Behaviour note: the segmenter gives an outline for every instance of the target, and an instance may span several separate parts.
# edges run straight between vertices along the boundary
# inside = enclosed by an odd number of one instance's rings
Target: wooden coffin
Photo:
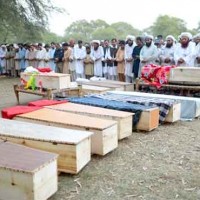
[[[57,190],[57,155],[33,149],[19,145],[0,141],[0,199],[3,200],[45,200],[54,194]]]
[[[66,173],[77,174],[91,159],[91,137],[92,133],[90,132],[73,130],[47,126],[17,121],[15,120],[10,120],[0,119],[0,139],[7,140],[11,142],[21,144],[30,147],[50,152],[55,153],[59,155],[58,160],[58,171]]]
[[[70,74],[52,73],[40,73],[42,74],[38,74],[34,75],[36,80],[36,87],[40,87],[40,82],[42,83],[42,87],[44,88],[53,89],[64,89],[70,87]],[[28,81],[30,79],[31,75],[30,73],[26,73],[24,72],[20,74],[20,77],[26,81]]]
[[[90,85],[82,85],[81,96],[82,96],[95,93],[96,94],[103,94],[111,90],[111,88],[105,87],[101,87]]]
[[[95,133],[92,136],[91,145],[92,150],[91,150],[93,154],[104,155],[110,152],[116,148],[118,147],[117,122],[115,121],[102,119],[91,117],[84,116],[70,113],[63,112],[45,108],[37,111],[40,111],[38,112],[33,112],[25,114],[19,115],[14,119],[24,121],[53,126],[72,129],[81,130],[85,130],[90,131]]]
[[[122,85],[117,85],[112,83],[108,83],[103,81],[92,81],[88,82],[78,82],[78,84],[83,85],[81,86],[86,85],[94,86],[103,87],[110,88],[110,90],[119,91],[124,91],[124,86]]]
[[[172,104],[174,105],[170,108],[169,112],[166,117],[165,122],[171,123],[179,121],[181,117],[181,103],[175,103],[177,104]]]
[[[118,122],[118,138],[119,140],[130,136],[132,133],[132,127],[133,113],[126,112],[114,110],[97,107],[90,106],[72,103],[65,103],[58,105],[49,106],[45,107],[48,108],[56,110],[78,114],[94,117],[106,119],[110,119]]]
[[[138,130],[145,131],[151,131],[157,128],[159,124],[159,108],[155,107],[156,108],[153,108],[142,111],[139,121],[136,126],[137,131]]]
[[[119,81],[109,80],[104,80],[100,82],[103,82],[109,85],[110,84],[118,86],[122,87],[121,86],[125,89],[122,90],[127,91],[134,91],[134,84],[132,83],[123,82]],[[91,82],[93,82],[92,80]]]
[[[200,85],[200,68],[196,67],[178,67],[171,69],[170,73],[169,82],[172,83],[187,84],[191,84]]]

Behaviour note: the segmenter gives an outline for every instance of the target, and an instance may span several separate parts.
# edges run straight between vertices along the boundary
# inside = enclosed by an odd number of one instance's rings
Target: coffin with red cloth
[[[16,106],[12,107],[6,108],[1,111],[2,117],[3,118],[8,119],[12,119],[16,116],[22,114],[28,113],[36,110],[41,109],[41,107],[33,106]]]
[[[169,79],[170,71],[171,69],[175,67],[176,66],[160,66],[152,64],[151,64],[144,66],[142,69],[141,77],[142,79],[143,80],[150,85],[154,86],[159,89],[160,87],[161,89],[162,84],[167,84]]]

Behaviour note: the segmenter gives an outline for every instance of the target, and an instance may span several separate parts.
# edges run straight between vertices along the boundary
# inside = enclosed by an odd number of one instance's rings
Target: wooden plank
[[[111,88],[105,87],[101,87],[90,85],[82,85],[82,87],[81,96],[82,96],[95,93],[100,94],[106,93],[106,92],[111,90]]]
[[[58,170],[67,173],[76,174],[86,166],[91,159],[91,136],[93,133],[85,131],[81,131],[52,127],[41,125],[34,124],[11,120],[0,119],[0,139],[7,140],[11,142],[23,145],[29,147],[55,153],[59,155],[58,160]]]
[[[186,84],[191,83],[200,85],[200,69],[197,67],[177,67],[172,69],[171,69],[170,73],[169,82],[172,83],[179,83]]]
[[[69,87],[70,85],[70,74],[66,74],[54,73],[50,72],[52,73],[45,73],[35,74],[34,76],[36,80],[36,87],[40,87],[40,81],[42,82],[42,86],[43,88],[56,89],[64,89]],[[23,72],[20,75],[21,78],[27,81],[29,80],[32,74]]]
[[[57,157],[56,155],[15,144],[7,142],[1,142],[0,145],[0,192],[0,200],[20,200],[24,199],[31,200],[43,200],[47,199],[54,194],[57,190]]]
[[[25,114],[19,115],[14,119],[19,120],[35,123],[58,127],[74,129],[79,130],[88,130],[95,133],[92,136],[92,141],[91,139],[92,147],[92,153],[95,154],[104,155],[115,149],[118,146],[117,123],[116,121],[100,119],[98,118],[84,116],[75,114],[58,111],[45,108],[43,109],[37,110],[40,112],[33,112]],[[110,143],[101,142],[100,140],[106,139],[104,134],[107,129],[113,131],[109,131],[110,137],[114,137]],[[97,146],[102,151],[96,151]],[[104,149],[111,149],[108,151],[104,151]],[[109,145],[109,147],[104,147],[104,145]]]
[[[88,116],[106,119],[110,119],[118,122],[118,138],[119,140],[130,136],[132,133],[132,119],[134,114],[132,113],[114,110],[97,107],[84,105],[72,103],[65,103],[58,105],[48,106],[45,108],[73,113]]]

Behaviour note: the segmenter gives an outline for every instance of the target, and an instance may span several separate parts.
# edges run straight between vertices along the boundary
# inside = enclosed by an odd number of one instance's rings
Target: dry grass
[[[200,121],[196,120],[192,122],[179,122],[172,125],[167,125],[161,126],[156,130],[148,134],[138,133],[134,133],[130,138],[120,141],[118,149],[104,157],[92,157],[92,161],[83,170],[79,175],[75,176],[61,174],[59,177],[59,190],[50,200],[126,200],[165,200],[169,199],[188,200],[196,200],[200,199]],[[12,84],[18,80],[12,79],[6,80],[2,79],[0,82],[0,91],[1,101],[0,106],[2,109],[6,105],[15,105],[15,100],[12,88]],[[22,103],[32,99],[32,98],[21,95]]]

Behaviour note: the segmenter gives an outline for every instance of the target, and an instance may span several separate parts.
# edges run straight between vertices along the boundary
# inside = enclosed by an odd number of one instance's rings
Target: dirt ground
[[[200,200],[200,121],[197,119],[191,122],[180,122],[173,124],[161,126],[157,129],[147,134],[134,132],[132,136],[124,140],[119,142],[119,147],[113,152],[104,157],[92,157],[92,161],[76,176],[61,174],[59,177],[59,187],[58,192],[49,199],[52,200],[124,200],[172,200],[176,199],[181,200]],[[0,78],[0,109],[9,106],[15,105],[16,101],[13,90],[13,84],[20,80],[14,79],[10,79]],[[21,102],[24,103],[37,98],[30,95],[20,95]]]

